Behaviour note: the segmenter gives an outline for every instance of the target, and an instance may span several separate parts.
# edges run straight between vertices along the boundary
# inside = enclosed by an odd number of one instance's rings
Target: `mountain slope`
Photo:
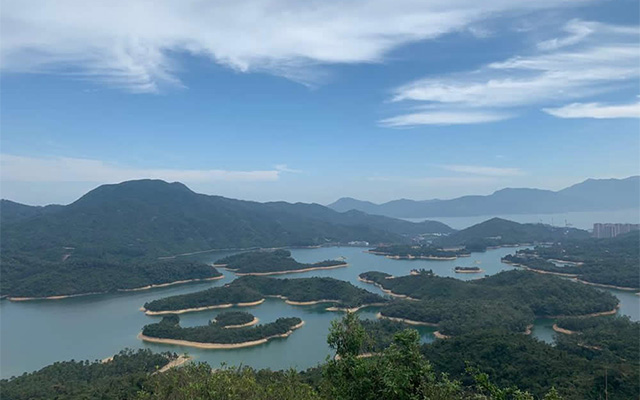
[[[75,254],[100,254],[106,252],[120,254],[146,254],[167,255],[215,248],[264,247],[292,245],[309,245],[360,240],[375,242],[402,241],[402,236],[436,232],[449,233],[452,229],[441,223],[424,223],[418,224],[355,212],[340,214],[323,206],[312,204],[291,204],[282,202],[260,203],[194,193],[182,184],[151,180],[141,180],[101,186],[85,195],[75,202],[53,213],[40,214],[4,227],[2,249],[35,252],[43,252],[64,247],[75,247]]]
[[[624,179],[591,179],[556,192],[548,190],[521,188],[508,188],[499,190],[488,196],[465,196],[449,200],[432,200],[418,201],[402,199],[379,204],[348,198],[340,199],[327,207],[342,212],[354,209],[364,211],[368,213],[400,218],[446,217],[537,213],[555,213],[575,211],[595,211],[640,208],[640,176],[634,176]]]
[[[45,214],[59,211],[64,207],[59,205],[37,206],[31,206],[18,203],[8,200],[2,199],[0,202],[0,224],[12,223],[18,221]]]

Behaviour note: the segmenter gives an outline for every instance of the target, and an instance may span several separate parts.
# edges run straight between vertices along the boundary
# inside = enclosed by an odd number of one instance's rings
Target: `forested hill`
[[[2,199],[0,202],[0,224],[12,223],[18,221],[61,210],[64,207],[60,205],[36,206],[31,206],[18,203],[8,200]]]
[[[419,224],[356,212],[341,214],[318,204],[260,203],[194,193],[182,183],[169,183],[157,180],[140,180],[101,186],[85,195],[75,202],[54,212],[38,213],[3,226],[2,249],[32,252],[43,252],[64,247],[75,247],[75,257],[85,252],[168,255],[217,248],[269,247],[291,245],[311,245],[358,240],[373,242],[394,242],[406,240],[403,235],[438,232],[448,233],[452,229],[440,223],[423,223]]]
[[[395,200],[380,204],[349,198],[342,198],[327,206],[337,211],[358,210],[373,214],[402,218],[453,217],[492,215],[558,213],[577,211],[597,211],[631,209],[640,207],[638,196],[640,189],[640,176],[632,176],[625,179],[590,179],[558,191],[524,188],[505,188],[487,196],[473,195],[446,200],[433,199],[420,201],[404,199]]]
[[[586,239],[590,236],[587,231],[573,228],[564,228],[541,224],[522,224],[499,218],[493,218],[452,234],[439,240],[439,244],[451,246],[464,245],[471,251],[481,250],[487,247],[493,246],[510,245],[540,242],[553,242],[571,239]]]

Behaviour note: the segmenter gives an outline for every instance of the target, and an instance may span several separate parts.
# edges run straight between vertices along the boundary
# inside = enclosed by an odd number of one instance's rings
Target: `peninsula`
[[[332,303],[331,311],[351,311],[368,306],[385,304],[388,299],[355,286],[348,282],[330,278],[313,277],[309,278],[281,279],[259,276],[243,276],[226,285],[192,293],[159,299],[145,304],[142,309],[149,315],[176,314],[218,308],[225,308],[233,306],[246,306],[259,304],[267,297],[275,297],[284,300],[289,304],[303,306],[324,303]]]
[[[527,332],[527,328],[535,319],[552,315],[591,316],[615,313],[619,301],[611,294],[564,279],[525,271],[511,270],[473,281],[464,281],[447,277],[440,277],[427,273],[390,278],[390,275],[380,272],[368,272],[360,275],[361,280],[374,283],[393,296],[407,296],[414,300],[399,299],[388,303],[380,309],[379,318],[387,318],[417,325],[429,325],[438,326],[441,334],[448,336],[454,336],[481,329],[495,329],[522,333]]]

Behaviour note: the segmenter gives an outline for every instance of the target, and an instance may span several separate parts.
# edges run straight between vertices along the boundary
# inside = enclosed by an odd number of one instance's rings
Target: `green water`
[[[292,367],[307,368],[323,362],[330,354],[326,341],[329,322],[342,314],[325,311],[323,306],[291,306],[278,299],[269,299],[259,306],[240,308],[254,314],[263,322],[270,322],[280,317],[297,316],[305,321],[305,325],[286,339],[274,340],[264,345],[242,349],[224,350],[208,350],[157,344],[147,344],[136,338],[144,325],[160,318],[147,316],[138,310],[145,302],[171,295],[193,292],[226,283],[234,279],[232,272],[224,271],[225,277],[218,281],[177,286],[137,292],[82,297],[53,301],[14,302],[0,301],[0,376],[4,378],[35,370],[56,361],[75,359],[104,359],[126,347],[133,348],[146,347],[156,351],[187,352],[199,361],[206,361],[215,367],[222,363],[279,369]],[[362,248],[344,247],[314,249],[293,249],[291,255],[303,262],[312,262],[344,256],[350,267],[286,275],[286,277],[328,276],[347,281],[371,291],[382,294],[378,288],[356,280],[359,274],[366,271],[375,270],[397,275],[405,275],[415,268],[433,269],[436,274],[465,280],[476,279],[485,274],[455,274],[452,267],[478,265],[490,275],[513,267],[500,262],[501,257],[516,250],[512,248],[492,250],[454,261],[404,260],[392,260],[365,253]],[[640,315],[639,298],[630,292],[611,291],[621,299],[622,305],[620,312],[638,320]],[[183,326],[204,325],[221,311],[212,310],[181,315]],[[535,324],[533,335],[544,341],[553,341],[552,321],[540,320]],[[421,328],[423,342],[433,341],[432,328]],[[230,253],[200,255],[199,258],[211,262]],[[361,318],[375,318],[376,308],[360,311]]]

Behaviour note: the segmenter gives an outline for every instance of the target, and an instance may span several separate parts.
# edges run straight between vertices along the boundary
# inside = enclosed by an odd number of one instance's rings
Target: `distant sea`
[[[497,217],[521,223],[541,223],[564,227],[569,226],[581,229],[591,230],[594,223],[640,223],[640,209],[628,209],[624,210],[589,212],[572,212],[552,214],[514,214],[492,215],[465,217],[440,217],[418,218],[405,218],[406,221],[419,222],[426,220],[435,220],[446,224],[455,229],[463,229],[487,220],[494,217]]]

